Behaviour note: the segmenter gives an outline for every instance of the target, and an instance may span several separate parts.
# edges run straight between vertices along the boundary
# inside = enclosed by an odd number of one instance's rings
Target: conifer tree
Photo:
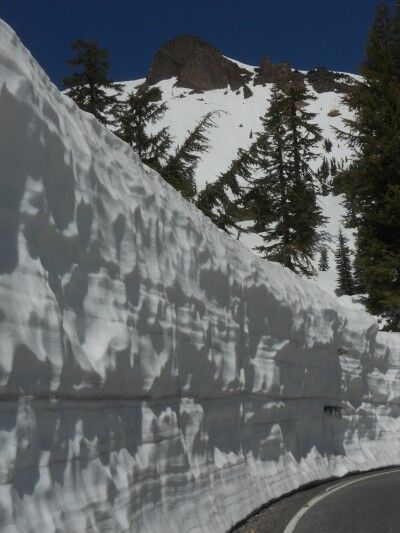
[[[92,114],[105,125],[109,124],[113,122],[113,114],[117,111],[119,104],[119,96],[122,91],[121,85],[113,82],[109,77],[109,51],[100,48],[95,42],[79,39],[73,43],[71,47],[77,56],[66,62],[71,68],[75,69],[71,76],[64,79],[63,83],[68,95],[72,98],[81,109]]]
[[[335,158],[331,158],[330,163],[330,173],[333,177],[337,175],[338,170],[337,169],[337,163]]]
[[[164,115],[167,109],[166,103],[160,102],[161,98],[161,90],[157,87],[148,88],[142,85],[136,92],[129,93],[126,101],[122,104],[118,113],[118,117],[116,134],[118,135],[135,149],[142,161],[154,169],[160,172],[165,161],[172,142],[168,129],[167,127],[161,128],[157,133],[149,133],[149,126],[154,126]]]
[[[344,295],[354,295],[354,281],[352,271],[350,255],[350,251],[348,246],[348,242],[341,229],[340,228],[338,239],[338,246],[335,254],[337,275],[338,273],[336,294],[339,296]]]
[[[346,98],[346,102],[355,114],[354,120],[346,120],[347,132],[338,134],[356,151],[356,158],[350,166],[338,179],[337,189],[345,194],[349,215],[346,223],[357,230],[357,254],[358,271],[366,294],[365,302],[369,311],[386,319],[389,329],[400,330],[400,119],[400,0],[391,9],[384,2],[379,6],[369,37],[366,53],[366,60],[362,68],[364,80],[356,84]]]
[[[238,222],[244,218],[243,209],[236,200],[240,196],[241,190],[238,180],[240,177],[246,180],[250,179],[250,167],[252,159],[250,150],[239,149],[236,157],[226,171],[220,174],[215,182],[207,184],[204,190],[200,192],[196,204],[198,208],[220,228],[229,233],[233,228],[238,230]]]
[[[321,249],[319,264],[318,269],[322,272],[328,271],[329,269],[328,250],[326,246],[323,246]]]
[[[161,174],[163,178],[182,194],[187,200],[194,200],[196,193],[195,173],[201,154],[208,151],[209,146],[208,142],[207,133],[211,128],[215,126],[215,116],[219,115],[219,112],[214,111],[208,113],[202,117],[194,128],[187,135],[182,144],[178,146],[172,154],[168,158],[161,170]]]
[[[356,250],[353,265],[354,290],[355,294],[361,295],[365,294],[366,291],[364,279],[364,275],[362,269],[362,262],[360,258],[358,245],[357,244],[357,237],[356,240]],[[361,300],[364,301],[364,297],[362,297]]]
[[[329,139],[325,139],[324,142],[324,146],[326,153],[330,153],[332,151],[333,145],[332,141]]]
[[[204,190],[199,193],[198,198],[195,205],[218,227],[229,233],[231,228],[237,228],[238,214],[238,208],[236,204],[232,202],[224,187],[222,180],[218,179],[216,182],[207,184]]]
[[[256,248],[264,257],[281,263],[295,272],[309,276],[315,273],[312,261],[321,237],[317,229],[325,222],[317,202],[313,173],[309,165],[317,156],[315,149],[321,138],[319,128],[313,121],[315,115],[307,110],[308,102],[314,98],[304,89],[290,86],[285,93],[276,86],[273,90],[270,106],[262,120],[263,130],[258,136],[256,142],[254,164],[258,173],[251,181],[249,189],[243,197],[243,205],[252,213],[254,220],[253,230],[262,234],[264,244]]]
[[[317,175],[318,175],[318,178],[321,185],[321,194],[326,197],[329,193],[330,188],[329,185],[328,181],[330,176],[330,169],[328,160],[324,157],[323,161]]]

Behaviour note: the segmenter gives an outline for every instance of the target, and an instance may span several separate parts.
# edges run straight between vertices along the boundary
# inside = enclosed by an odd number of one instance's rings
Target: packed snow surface
[[[335,298],[276,264],[258,258],[240,243],[224,235],[151,170],[143,166],[132,150],[55,88],[6,23],[0,23],[0,35],[0,325],[0,528],[1,532],[118,531],[223,532],[265,502],[310,481],[400,462],[399,345],[397,336],[378,333],[376,324],[361,310],[344,309]],[[344,408],[340,417],[333,407]]]

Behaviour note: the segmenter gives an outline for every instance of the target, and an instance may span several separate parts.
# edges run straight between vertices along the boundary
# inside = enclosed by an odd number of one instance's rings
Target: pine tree
[[[359,248],[357,242],[358,240],[356,236],[356,250],[353,265],[354,290],[354,293],[360,295],[365,294],[366,290],[364,279],[364,274],[362,268],[362,263],[359,252]],[[364,298],[361,300],[364,301]]]
[[[265,231],[277,222],[275,233],[269,235],[272,241],[276,236],[284,249],[289,249],[290,231],[290,218],[288,182],[286,178],[285,159],[288,155],[287,136],[282,110],[285,100],[285,94],[275,86],[273,90],[269,109],[262,119],[263,132],[259,133],[253,147],[255,173],[257,177],[251,178],[249,190],[243,197],[242,202],[254,221],[253,231],[260,233]],[[282,262],[288,266],[290,262],[290,254],[284,258],[282,253]],[[263,246],[260,250],[267,258],[270,251]]]
[[[330,163],[330,174],[334,177],[336,176],[338,171],[337,168],[337,163],[335,158],[331,158]]]
[[[229,233],[231,229],[238,229],[238,222],[244,218],[244,211],[235,200],[239,197],[241,190],[238,182],[238,178],[242,178],[248,180],[250,177],[250,167],[252,159],[250,150],[239,149],[236,157],[226,171],[220,174],[215,182],[207,184],[204,190],[200,192],[196,203],[197,207],[221,229]]]
[[[232,228],[238,229],[237,223],[238,219],[238,208],[236,204],[232,202],[227,193],[221,180],[217,179],[216,182],[207,184],[204,190],[199,193],[198,198],[195,205],[218,227],[229,233]]]
[[[172,141],[168,128],[164,127],[155,133],[149,133],[149,126],[154,126],[164,115],[167,109],[166,103],[160,102],[161,98],[161,90],[157,87],[149,88],[145,86],[141,86],[136,92],[129,93],[126,100],[120,107],[118,114],[117,127],[116,134],[118,135],[135,149],[142,161],[154,169],[160,172],[166,160]]]
[[[220,113],[216,111],[210,112],[203,116],[193,129],[189,131],[182,144],[171,153],[172,139],[166,126],[155,133],[149,133],[149,127],[153,127],[164,115],[167,110],[167,103],[160,102],[162,94],[159,88],[142,86],[135,92],[131,92],[124,103],[120,107],[118,114],[118,125],[116,133],[134,148],[143,162],[159,172],[163,178],[182,194],[186,199],[194,201],[196,194],[195,172],[202,153],[208,151],[208,143],[207,132],[216,125],[214,119]],[[228,205],[227,199],[218,189],[221,200]],[[203,199],[204,209],[211,195]]]
[[[385,318],[390,329],[400,330],[400,119],[400,1],[391,9],[383,2],[378,8],[368,41],[365,62],[362,69],[364,81],[357,83],[346,98],[346,102],[355,114],[354,120],[346,120],[347,132],[338,134],[356,151],[356,158],[350,166],[338,179],[337,190],[345,194],[348,211],[347,224],[357,230],[357,253],[358,275],[366,293],[366,305],[369,311]]]
[[[219,112],[214,111],[206,114],[197,124],[193,130],[189,131],[187,136],[181,145],[177,147],[173,153],[168,158],[161,170],[161,174],[163,178],[182,194],[187,200],[194,200],[196,193],[195,173],[201,154],[208,151],[209,146],[206,134],[211,128],[215,126],[215,117],[219,115]]]
[[[318,174],[318,179],[321,185],[321,194],[326,197],[329,193],[330,189],[328,181],[329,181],[330,173],[330,168],[328,160],[324,157],[323,161],[319,170],[318,171],[317,176]]]
[[[351,264],[350,251],[347,242],[348,242],[341,229],[340,228],[338,239],[338,246],[335,254],[337,274],[338,273],[336,294],[339,296],[346,295],[354,295],[354,283]]]
[[[328,250],[326,246],[323,246],[321,249],[319,264],[318,269],[322,272],[328,271],[329,269]]]
[[[107,125],[113,122],[112,115],[117,111],[119,104],[119,96],[122,91],[121,85],[113,82],[109,77],[109,53],[106,49],[101,49],[96,43],[80,39],[72,44],[71,48],[76,53],[76,57],[66,62],[70,67],[74,68],[78,67],[79,70],[73,72],[71,76],[64,79],[63,83],[68,95],[72,98],[81,109],[94,115],[98,120]]]
[[[326,152],[326,153],[330,153],[332,151],[333,145],[332,141],[329,139],[325,139],[324,142],[324,148]]]
[[[267,258],[281,263],[295,272],[309,276],[316,273],[311,262],[320,241],[318,229],[324,222],[324,218],[318,205],[314,183],[314,175],[309,164],[316,159],[315,149],[321,138],[318,126],[312,122],[316,115],[307,111],[308,103],[314,98],[304,89],[291,86],[284,92],[275,86],[273,90],[270,106],[262,120],[263,130],[256,139],[254,164],[260,176],[253,178],[249,188],[242,200],[243,204],[252,214],[254,221],[253,230],[262,234],[264,245],[257,247],[257,251]]]

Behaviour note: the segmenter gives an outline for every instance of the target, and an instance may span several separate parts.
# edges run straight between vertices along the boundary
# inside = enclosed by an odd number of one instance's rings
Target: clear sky
[[[267,55],[274,61],[288,60],[298,69],[307,69],[323,65],[335,70],[358,72],[368,30],[379,0],[119,0],[0,0],[0,16],[12,26],[55,83],[59,84],[68,71],[64,61],[71,55],[69,48],[71,42],[78,38],[94,39],[111,52],[112,75],[115,80],[126,80],[144,77],[154,54],[161,44],[182,32],[192,33],[215,45],[226,55],[249,64],[259,64],[263,55]]]

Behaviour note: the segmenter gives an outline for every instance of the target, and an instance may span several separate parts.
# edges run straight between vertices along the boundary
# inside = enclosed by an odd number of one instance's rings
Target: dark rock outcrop
[[[285,91],[292,83],[297,87],[305,88],[305,75],[296,70],[292,69],[289,63],[285,62],[274,64],[270,61],[268,57],[264,57],[261,62],[260,66],[257,70],[257,74],[254,81],[254,85],[263,85],[271,83],[276,84]]]
[[[243,89],[243,93],[245,100],[253,95],[253,93],[250,88],[246,85],[244,85]]]
[[[352,78],[345,74],[330,71],[324,67],[320,67],[309,71],[305,74],[293,69],[289,63],[285,62],[274,64],[266,57],[264,57],[258,70],[254,81],[255,85],[264,85],[268,83],[272,83],[278,85],[281,89],[286,90],[291,85],[295,86],[303,89],[307,81],[317,93],[331,92],[344,93],[348,93],[352,84]]]
[[[311,70],[307,73],[307,80],[317,93],[331,92],[348,93],[351,85],[351,80],[350,76],[343,74],[330,71],[324,67],[319,67],[319,68]]]
[[[194,36],[187,34],[183,34],[163,45],[157,52],[152,64],[146,81],[148,85],[153,85],[162,80],[169,79],[173,77],[177,78],[176,85],[198,91],[221,89],[230,86],[233,91],[245,86],[251,77],[251,73],[224,57],[221,52],[211,45]]]
[[[187,34],[182,34],[162,46],[156,53],[146,80],[146,86],[152,86],[160,81],[176,77],[176,86],[190,89],[194,92],[199,93],[205,91],[230,87],[234,91],[240,94],[243,87],[243,96],[248,99],[253,93],[247,84],[253,79],[255,85],[277,84],[285,92],[291,85],[300,88],[304,88],[307,81],[317,93],[334,91],[340,93],[347,93],[352,83],[351,77],[347,75],[330,71],[323,67],[311,70],[306,74],[292,68],[289,63],[285,62],[273,64],[267,56],[262,59],[261,64],[256,70],[255,75],[250,71],[240,67],[237,63],[228,59],[215,47],[197,37]]]

